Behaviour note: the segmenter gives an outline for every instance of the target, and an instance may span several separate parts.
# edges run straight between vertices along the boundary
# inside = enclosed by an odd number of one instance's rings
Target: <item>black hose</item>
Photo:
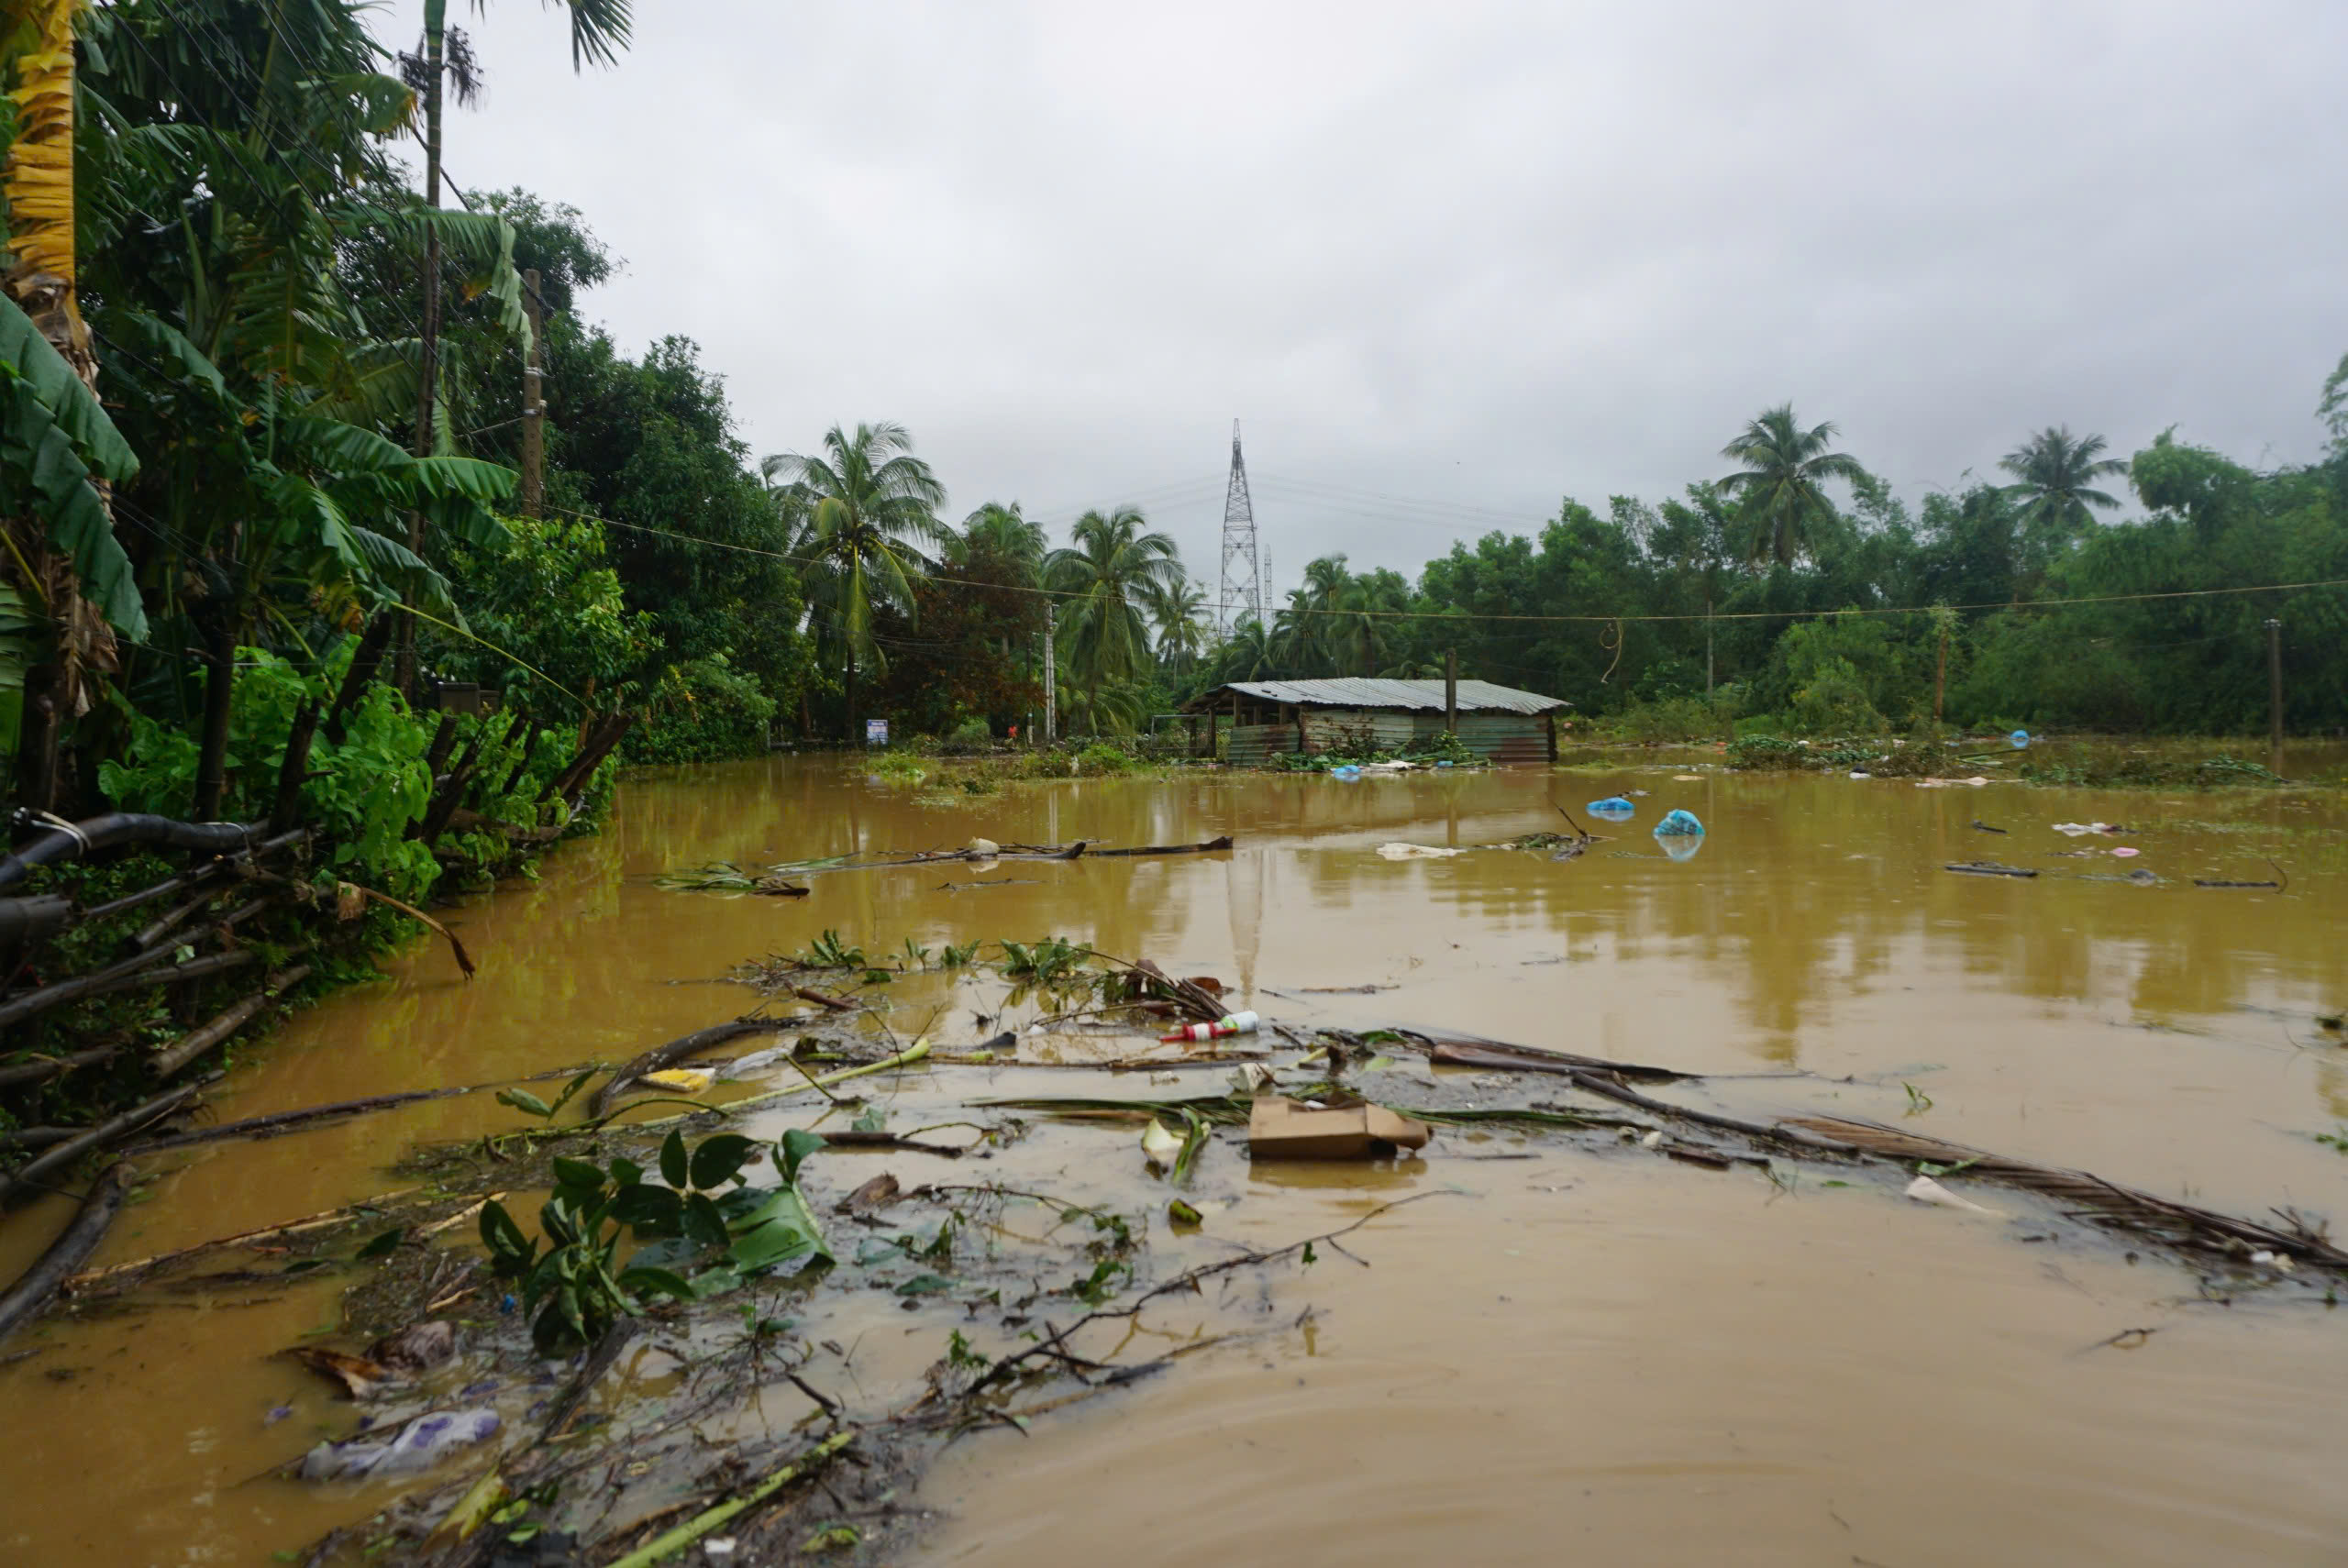
[[[62,929],[72,920],[74,911],[71,900],[56,895],[41,895],[17,899],[0,899],[0,952],[10,951]]]
[[[267,823],[191,823],[156,815],[117,812],[89,819],[67,828],[41,823],[47,835],[21,850],[0,858],[0,889],[16,885],[35,867],[72,859],[98,850],[128,844],[153,845],[221,856],[247,849],[267,831]],[[27,819],[19,812],[18,823],[23,825]]]

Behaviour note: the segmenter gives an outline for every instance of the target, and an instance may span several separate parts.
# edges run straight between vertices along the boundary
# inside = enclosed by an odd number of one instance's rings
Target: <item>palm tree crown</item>
[[[871,633],[874,603],[884,603],[912,619],[916,613],[913,586],[927,564],[924,550],[942,545],[947,531],[936,515],[947,494],[926,463],[911,455],[912,439],[903,425],[858,424],[851,436],[836,425],[825,435],[822,455],[778,454],[766,458],[760,467],[793,529],[792,553],[808,568],[810,598],[826,634],[844,656],[849,739],[854,741],[858,718],[856,678],[859,659],[885,668],[885,657]]]
[[[1140,596],[1157,634],[1157,655],[1175,670],[1186,669],[1205,647],[1205,629],[1202,617],[1206,607],[1205,592],[1197,583],[1185,575],[1173,583],[1146,585]]]
[[[2108,444],[2099,433],[2074,437],[2065,425],[2040,430],[1999,460],[1999,467],[2018,480],[2005,491],[2024,502],[2024,516],[2043,533],[2066,539],[2088,528],[2093,523],[2090,508],[2111,509],[2121,505],[2118,498],[2092,486],[2096,480],[2127,471],[2123,461],[2099,458]]]
[[[1855,458],[1828,449],[1838,431],[1831,421],[1802,430],[1789,403],[1763,412],[1721,454],[1743,464],[1744,469],[1717,480],[1720,491],[1743,497],[1755,525],[1749,557],[1755,564],[1767,555],[1788,567],[1810,548],[1811,524],[1822,517],[1832,518],[1834,508],[1822,488],[1828,479],[1856,480],[1866,473]]]
[[[967,565],[973,557],[991,558],[1012,566],[1025,586],[1040,582],[1047,550],[1044,525],[1024,517],[1017,502],[1007,504],[989,502],[971,513],[964,521],[959,535],[947,538],[945,558],[957,567]]]
[[[1150,531],[1140,510],[1125,505],[1107,513],[1089,511],[1073,525],[1070,546],[1053,551],[1047,563],[1047,584],[1059,596],[1059,626],[1070,668],[1085,682],[1088,711],[1100,714],[1100,688],[1103,680],[1132,680],[1149,668],[1149,636],[1143,612],[1146,593],[1173,587],[1183,576],[1176,545],[1167,534]]]

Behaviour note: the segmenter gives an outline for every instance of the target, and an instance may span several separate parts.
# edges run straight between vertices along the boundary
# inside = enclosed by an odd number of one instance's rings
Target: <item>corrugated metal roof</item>
[[[1311,706],[1443,712],[1445,704],[1445,681],[1437,679],[1335,678],[1289,681],[1235,682],[1217,689],[1217,692],[1235,692],[1259,701]],[[1457,680],[1457,706],[1460,712],[1502,712],[1536,714],[1573,706],[1569,701],[1476,679]],[[1192,709],[1213,708],[1215,693],[1209,693],[1191,703]]]

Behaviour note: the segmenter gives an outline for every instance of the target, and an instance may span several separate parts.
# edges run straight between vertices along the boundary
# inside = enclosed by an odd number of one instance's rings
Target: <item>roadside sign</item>
[[[868,719],[866,723],[866,738],[868,746],[886,746],[889,743],[889,722],[884,719]]]

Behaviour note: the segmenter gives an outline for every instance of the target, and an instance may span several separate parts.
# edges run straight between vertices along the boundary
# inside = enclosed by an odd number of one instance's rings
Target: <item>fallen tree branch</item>
[[[1194,845],[1151,846],[1103,849],[1093,849],[1089,852],[1091,857],[1147,856],[1214,852],[1233,849],[1235,841],[1231,835],[1224,835],[1213,840]]]
[[[29,1269],[0,1297],[0,1341],[44,1310],[72,1273],[94,1252],[122,1205],[131,1171],[127,1165],[118,1162],[102,1173],[84,1198],[73,1220]]]
[[[602,1376],[607,1372],[640,1327],[640,1320],[621,1316],[602,1335],[550,1409],[537,1441],[541,1446],[561,1439]]]
[[[266,841],[239,855],[211,859],[179,875],[118,899],[79,911],[76,919],[84,922],[105,919],[185,889],[196,887],[235,867],[249,866],[282,849],[301,845],[310,838],[312,830],[305,828],[290,831]]]
[[[207,1128],[200,1128],[142,1143],[132,1152],[144,1154],[247,1136],[267,1136],[295,1126],[375,1111],[414,1102],[459,1097],[478,1092],[480,1085],[428,1090],[410,1091],[277,1112]]]
[[[261,989],[228,1009],[205,1024],[191,1032],[156,1055],[150,1065],[156,1081],[166,1080],[236,1032],[274,999],[278,994],[306,978],[312,971],[308,964],[299,964],[268,977]]]
[[[1964,1176],[2032,1191],[2088,1210],[2112,1222],[2181,1242],[2210,1246],[2210,1234],[2246,1247],[2273,1251],[2336,1270],[2348,1271],[2348,1252],[2305,1230],[2285,1231],[2195,1206],[2168,1200],[2086,1172],[2040,1165],[1878,1124],[1838,1117],[1803,1115],[1781,1123],[1831,1135],[1850,1147],[1882,1158],[1962,1166]]]
[[[1859,1152],[1853,1146],[1789,1124],[1767,1124],[1733,1118],[1657,1100],[1634,1091],[1605,1073],[1578,1069],[1569,1077],[1577,1086],[1597,1095],[1658,1114],[1736,1133],[1766,1143],[1790,1144],[1807,1151],[1847,1155]]]
[[[599,1118],[608,1115],[620,1096],[646,1074],[665,1068],[702,1052],[746,1035],[783,1032],[793,1026],[788,1020],[744,1017],[693,1032],[642,1053],[620,1068],[598,1089],[591,1105],[592,1116]]]
[[[0,1206],[4,1206],[52,1172],[63,1169],[88,1152],[106,1145],[182,1108],[200,1091],[201,1084],[190,1084],[148,1100],[73,1138],[55,1145],[6,1177],[0,1179]]]
[[[828,995],[809,987],[795,985],[791,988],[791,994],[800,999],[838,1012],[853,1010],[858,1006],[858,1002]]]
[[[82,1066],[96,1065],[108,1060],[119,1053],[118,1044],[94,1048],[62,1056],[41,1058],[0,1068],[0,1088],[12,1088],[21,1084],[38,1083]]]
[[[1607,1072],[1633,1081],[1668,1082],[1685,1080],[1700,1076],[1675,1070],[1492,1042],[1435,1039],[1398,1031],[1407,1038],[1424,1042],[1431,1064],[1512,1071],[1531,1071],[1571,1076],[1581,1071]]]
[[[191,959],[166,968],[155,967],[161,960],[170,957],[173,948],[160,946],[98,971],[54,983],[0,1004],[0,1026],[6,1026],[64,1004],[148,986],[159,986],[197,977],[257,961],[250,952],[236,951]]]
[[[999,1361],[980,1386],[996,1381],[1002,1373],[1036,1356],[1050,1354],[1068,1337],[1093,1322],[1133,1318],[1154,1298],[1179,1291],[1192,1290],[1205,1279],[1243,1267],[1274,1261],[1317,1243],[1334,1242],[1396,1209],[1430,1198],[1457,1195],[1438,1190],[1423,1192],[1379,1205],[1347,1225],[1267,1251],[1247,1250],[1236,1255],[1189,1270],[1148,1289],[1124,1307],[1097,1309],[1086,1313],[1053,1340],[1042,1341]]]
[[[286,1221],[254,1229],[102,1268],[72,1275],[65,1282],[67,1289],[78,1291],[97,1284],[192,1257],[220,1248],[268,1240],[346,1222],[398,1198],[411,1196],[424,1189],[412,1187]],[[476,1212],[480,1206],[477,1202],[467,1213]]]

